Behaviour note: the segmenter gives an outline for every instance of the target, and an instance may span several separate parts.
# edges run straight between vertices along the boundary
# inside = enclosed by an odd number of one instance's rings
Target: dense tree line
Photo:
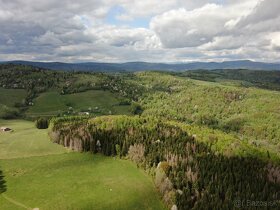
[[[234,203],[237,199],[257,201],[275,201],[280,199],[280,186],[278,180],[280,173],[277,172],[279,168],[275,164],[253,157],[226,156],[216,152],[211,143],[203,143],[190,136],[186,130],[177,123],[166,121],[161,121],[154,118],[132,117],[122,116],[91,118],[58,118],[52,120],[50,135],[54,142],[58,143],[71,148],[77,151],[89,151],[94,153],[99,152],[111,156],[119,155],[122,157],[128,156],[155,177],[156,184],[162,194],[164,201],[170,206],[175,203],[179,209],[235,209]],[[246,206],[246,209],[255,209],[255,206]],[[273,170],[273,180],[269,177]],[[277,206],[274,207],[268,209],[277,209]]]
[[[189,77],[193,79],[208,81],[214,82],[224,80],[230,80],[243,81],[239,84],[244,87],[255,87],[268,89],[275,90],[280,90],[280,72],[278,71],[266,71],[256,70],[236,69],[227,69],[223,70],[205,70],[187,71],[182,73],[174,74],[184,77]]]
[[[67,82],[62,84],[61,92],[60,92],[62,95],[75,93],[84,92],[90,90],[100,90],[105,88],[103,88],[104,80],[108,79],[107,78],[107,75],[103,73],[87,72],[75,72],[72,76],[71,80],[67,81]]]
[[[136,102],[140,99],[140,97],[149,92],[147,88],[135,81],[132,81],[136,79],[136,78],[134,74],[126,74],[117,75],[119,74],[114,75],[110,74],[112,75],[106,75],[106,79],[104,80],[102,84],[102,88],[105,89],[112,91],[112,92],[120,94],[120,95]]]
[[[5,182],[3,173],[0,168],[0,194],[6,191],[6,182]]]

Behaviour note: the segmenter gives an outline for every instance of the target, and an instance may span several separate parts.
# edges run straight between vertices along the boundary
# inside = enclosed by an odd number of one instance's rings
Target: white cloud
[[[270,47],[273,49],[271,50],[275,50],[280,51],[280,31],[278,32],[274,32],[268,35],[267,37],[270,41]]]
[[[238,27],[243,27],[256,24],[270,20],[275,19],[280,16],[280,12],[279,14],[280,8],[280,1],[278,0],[262,0],[264,1],[259,1],[259,2],[251,13],[241,19],[240,20],[238,23]]]
[[[223,11],[223,7],[215,4],[208,4],[200,8],[190,11],[183,8],[177,10],[173,10],[160,15],[153,18],[150,25],[151,29],[155,31],[160,38],[164,46],[171,48],[192,47],[199,46],[212,40],[212,38],[222,32],[224,28],[224,22],[227,17]]]
[[[242,3],[238,4],[221,5],[217,4],[206,4],[199,8],[189,11],[184,8],[173,10],[157,16],[152,19],[150,26],[158,35],[165,46],[170,48],[187,47],[192,47],[199,46],[208,42],[212,42],[214,37],[232,33],[230,29],[234,27],[241,18],[251,12],[257,2],[249,4]]]
[[[232,49],[236,49],[241,47],[247,43],[246,37],[241,36],[237,37],[231,36],[216,36],[218,37],[214,37],[212,41],[200,46],[199,49],[204,50],[217,50]]]
[[[0,0],[0,59],[5,60],[26,59],[62,61],[104,61],[109,62],[141,60],[145,61],[170,62],[242,59],[249,59],[273,61],[279,60],[280,38],[280,0],[274,0],[173,0],[85,0],[77,2],[76,0],[50,0],[46,1],[28,0]],[[141,28],[135,25],[141,19],[148,20],[150,28]],[[116,6],[123,9],[117,14],[110,14]],[[108,21],[109,15],[113,22]]]
[[[2,10],[0,7],[0,20],[3,21],[8,20],[14,15],[9,11]]]
[[[131,19],[129,20],[139,17],[149,17],[153,15],[159,14],[163,12],[167,11],[171,8],[175,7],[178,3],[176,1],[164,0],[115,0],[117,1],[113,1],[123,8],[124,8],[125,12],[124,14],[119,17],[124,17],[127,19]]]

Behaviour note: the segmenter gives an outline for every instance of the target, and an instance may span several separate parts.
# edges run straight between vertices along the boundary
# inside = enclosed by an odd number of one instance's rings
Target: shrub
[[[120,100],[119,105],[131,105],[131,102],[127,99],[125,99],[121,101]]]
[[[116,144],[115,147],[116,151],[116,155],[119,157],[121,157],[121,154],[120,145]]]
[[[20,113],[15,109],[5,108],[3,112],[0,114],[0,118],[7,119],[7,120],[10,119],[14,119],[20,117]]]
[[[223,130],[228,131],[226,132],[233,131],[238,132],[243,126],[245,124],[245,120],[241,117],[235,117],[237,118],[232,118],[230,119],[226,122],[225,123],[223,127]]]
[[[141,115],[143,111],[142,107],[137,103],[132,103],[131,108],[131,113],[135,115]]]
[[[206,115],[203,115],[199,116],[198,121],[197,119],[197,124],[200,125],[205,125],[211,128],[217,128],[219,124],[219,122],[214,116],[208,115],[204,114]]]
[[[133,145],[130,145],[128,152],[128,157],[138,165],[143,162],[145,158],[144,159],[145,148],[143,144],[137,144]]]
[[[164,202],[169,206],[171,206],[174,204],[175,200],[175,194],[172,183],[165,172],[166,166],[168,166],[167,162],[161,162],[156,169],[155,180],[155,184],[158,189],[160,193],[163,197]]]
[[[35,121],[35,126],[39,129],[47,129],[49,125],[49,120],[45,118],[40,118]]]
[[[160,163],[162,164],[160,166],[165,173],[167,175],[168,175],[171,169],[171,166],[167,163],[169,162],[164,161]]]

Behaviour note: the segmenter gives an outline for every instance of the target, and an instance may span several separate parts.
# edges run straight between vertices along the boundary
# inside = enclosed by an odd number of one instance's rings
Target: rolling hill
[[[128,71],[137,71],[150,70],[173,71],[180,71],[191,70],[204,69],[208,70],[219,69],[240,69],[263,70],[280,70],[280,63],[271,63],[255,62],[248,60],[238,60],[236,61],[214,62],[202,62],[180,63],[169,64],[165,63],[156,63],[138,62],[116,63],[100,63],[96,62],[74,63],[50,62],[43,62],[21,61],[7,61],[2,63],[8,63],[28,65],[43,68],[55,70],[78,71],[90,71],[105,72]]]
[[[202,70],[177,72],[155,71],[127,72],[79,72],[48,70],[43,68],[14,64],[2,64],[0,70],[0,102],[3,108],[0,118],[22,118],[16,120],[0,121],[0,126],[10,126],[14,131],[9,133],[0,132],[0,178],[5,180],[7,190],[0,199],[4,204],[6,209],[14,209],[11,199],[28,207],[72,209],[112,208],[123,209],[164,209],[159,197],[169,209],[174,205],[181,209],[220,209],[233,209],[236,199],[248,197],[252,200],[279,200],[280,178],[280,144],[279,79],[280,71],[234,70]],[[34,123],[25,120],[49,119],[49,131],[36,129]],[[136,166],[143,168],[153,181],[157,189],[158,195],[149,180],[139,176]],[[69,148],[68,150],[48,141],[47,132],[53,142]],[[106,200],[111,193],[114,197],[107,206]],[[61,188],[70,194],[59,194]],[[67,153],[70,149],[81,153]],[[51,184],[54,191],[47,189]],[[29,184],[28,193],[24,193]],[[35,192],[37,196],[29,197]],[[81,197],[81,192],[87,195]],[[50,201],[45,204],[44,199]]]

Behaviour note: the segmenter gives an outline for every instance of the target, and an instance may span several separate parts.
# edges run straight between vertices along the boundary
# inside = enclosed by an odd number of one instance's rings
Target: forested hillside
[[[1,65],[0,72],[0,117],[5,119],[20,118],[45,122],[51,121],[50,134],[53,141],[77,151],[83,151],[130,159],[152,176],[163,199],[168,207],[175,205],[180,209],[213,209],[234,209],[235,201],[248,199],[252,200],[271,201],[279,200],[280,128],[280,96],[278,80],[278,72],[236,70],[236,75],[232,70],[198,71],[179,73],[170,72],[104,73],[76,72],[59,72],[26,66],[11,65]],[[278,206],[269,206],[276,210]]]
[[[261,71],[251,70],[249,71],[245,69],[229,69],[225,70],[212,70],[210,71],[204,70],[188,71],[181,73],[176,74],[183,77],[189,77],[195,79],[214,82],[230,83],[230,82],[242,87],[256,87],[274,90],[280,90],[280,72],[278,71]]]
[[[175,71],[181,71],[203,69],[208,70],[219,69],[238,69],[242,68],[258,70],[280,70],[280,63],[270,63],[256,62],[249,60],[237,60],[235,61],[213,62],[194,62],[184,63],[157,63],[137,62],[115,63],[92,62],[76,63],[50,62],[41,62],[19,61],[12,61],[4,62],[2,63],[20,64],[49,69],[56,70],[72,71],[75,70],[83,71],[102,72],[132,71],[133,72],[147,70]]]
[[[129,114],[134,112],[130,102],[126,100],[126,98],[119,95],[113,95],[110,91],[111,87],[107,87],[111,76],[102,73],[60,72],[27,66],[10,64],[4,64],[0,66],[0,92],[1,96],[0,103],[0,118],[10,119],[17,118],[22,118],[33,119],[41,116],[50,117],[60,115],[68,115],[89,114],[94,115],[117,114]]]
[[[280,126],[279,122],[280,116],[279,108],[280,94],[278,91],[268,91],[256,88],[250,88],[238,87],[230,85],[225,85],[217,83],[201,82],[168,75],[163,75],[159,73],[139,73],[137,76],[139,83],[152,90],[156,90],[160,85],[161,89],[141,98],[141,103],[144,108],[143,116],[147,116],[152,115],[170,119],[176,120],[190,124],[206,127],[214,129],[218,129],[227,133],[229,132],[237,134],[238,138],[244,141],[259,147],[268,147],[277,152],[279,151],[279,146]]]
[[[220,148],[230,153],[238,151],[239,145],[249,145],[260,150],[271,152],[273,156],[279,152],[280,148],[279,138],[280,134],[280,126],[279,122],[280,116],[280,94],[277,90],[278,72],[239,70],[235,75],[233,71],[225,70],[220,70],[208,72],[187,72],[180,74],[157,72],[119,73],[110,74],[79,72],[59,72],[25,66],[9,64],[11,65],[1,65],[0,90],[2,96],[0,102],[1,116],[5,118],[16,118],[20,117],[33,118],[44,116],[50,117],[55,116],[63,116],[88,115],[93,116],[117,114],[152,116],[169,120],[176,120],[197,131],[195,134],[206,140],[205,133],[214,133],[211,138],[218,139]],[[221,75],[213,82],[193,80],[193,75],[204,76],[209,79],[210,75]],[[237,141],[227,140],[220,140],[225,133],[231,133]],[[258,88],[259,84],[265,84],[271,88],[276,87],[274,91]],[[251,82],[251,86],[240,86],[236,79],[242,83]],[[249,153],[246,149],[243,153]]]
[[[127,157],[143,168],[154,177],[155,183],[165,203],[170,207],[175,205],[180,209],[233,209],[237,207],[235,202],[241,199],[246,199],[266,201],[275,201],[279,199],[280,181],[279,177],[280,169],[277,165],[269,161],[269,158],[262,160],[258,158],[251,157],[227,156],[212,148],[215,142],[210,142],[204,143],[199,141],[177,122],[163,121],[152,118],[117,116],[109,116],[91,119],[85,118],[60,118],[52,120],[50,135],[52,139],[55,143],[59,143],[76,151],[85,152],[89,151],[93,153],[100,152],[105,155],[111,156]],[[277,203],[275,203],[270,209],[277,209]],[[247,209],[256,209],[249,205]]]

